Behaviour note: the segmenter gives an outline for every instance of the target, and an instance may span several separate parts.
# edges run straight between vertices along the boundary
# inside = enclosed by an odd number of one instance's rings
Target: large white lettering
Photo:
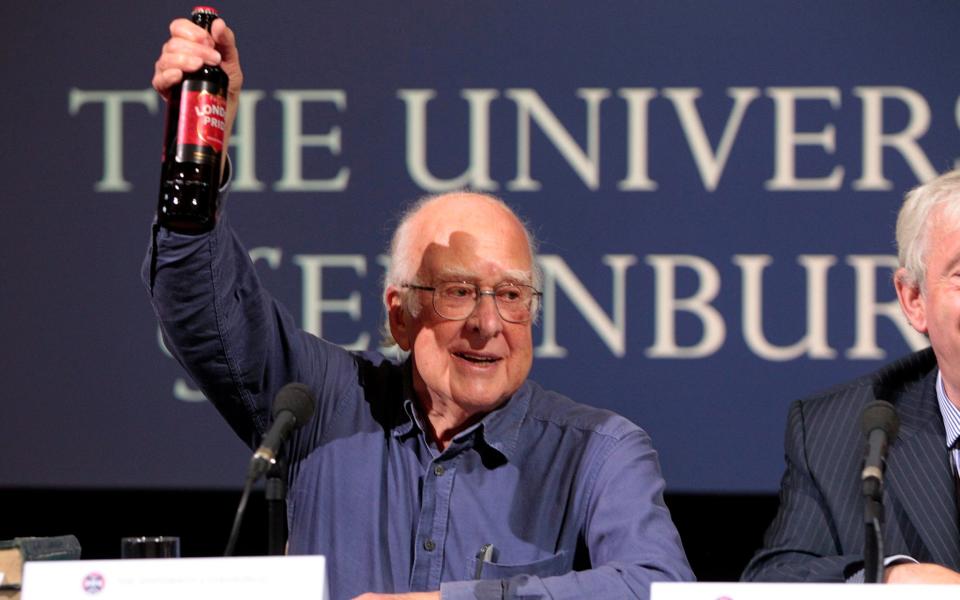
[[[158,106],[158,97],[153,89],[112,91],[100,90],[83,90],[72,88],[68,97],[69,115],[76,115],[82,106],[89,103],[99,103],[103,105],[103,174],[100,180],[94,184],[94,190],[101,192],[131,192],[132,186],[123,176],[123,106],[128,103],[144,105],[151,114],[156,114]]]
[[[730,87],[726,93],[733,101],[717,143],[713,145],[702,118],[704,98],[701,88],[623,88],[615,90],[625,122],[619,130],[602,121],[601,109],[612,92],[606,88],[579,88],[575,94],[584,105],[585,127],[569,129],[533,88],[511,88],[501,91],[492,88],[462,89],[459,96],[467,103],[467,165],[458,175],[436,174],[428,167],[431,145],[441,144],[447,153],[463,135],[428,135],[428,109],[437,92],[431,89],[399,89],[395,95],[405,104],[405,166],[412,182],[427,192],[440,192],[463,188],[492,191],[504,186],[511,191],[543,190],[542,176],[533,176],[533,125],[539,129],[589,191],[599,191],[603,188],[600,129],[621,135],[624,151],[623,174],[616,187],[622,192],[654,191],[660,186],[650,170],[650,108],[658,102],[670,102],[680,126],[671,123],[661,130],[683,136],[696,166],[704,191],[713,192],[719,188],[744,122],[761,94],[757,87]],[[843,95],[838,87],[769,87],[764,94],[772,102],[774,117],[770,132],[773,139],[774,171],[762,185],[769,191],[835,191],[842,188],[846,170],[844,164],[822,164],[836,154],[838,130],[829,115],[838,114]],[[895,183],[885,175],[884,152],[893,149],[904,159],[918,181],[927,181],[937,173],[920,143],[932,121],[930,105],[920,92],[901,86],[857,86],[851,92],[860,99],[862,126],[857,142],[862,148],[862,175],[849,186],[859,192],[911,187],[915,182]],[[343,134],[340,125],[332,125],[323,133],[305,133],[304,106],[310,103],[328,104],[335,112],[346,112],[347,92],[335,89],[276,90],[271,97],[281,104],[281,177],[271,185],[277,192],[341,192],[348,188],[352,170],[340,160]],[[124,113],[126,104],[139,104],[156,114],[159,101],[152,90],[73,90],[68,99],[70,115],[77,115],[86,103],[103,104],[103,175],[93,188],[103,192],[132,191],[123,171],[124,122],[131,116]],[[242,91],[231,146],[235,160],[233,191],[262,191],[267,185],[257,176],[256,113],[266,94],[261,90]],[[513,105],[516,146],[493,147],[494,131],[503,132],[508,124],[493,122],[494,105],[503,96]],[[816,102],[827,102],[828,116],[820,130],[798,130],[798,112],[803,105],[816,118]],[[493,153],[511,152],[517,169],[514,178],[500,182],[491,174]],[[908,110],[908,123],[895,133],[884,130],[886,104],[897,102]],[[317,150],[325,150],[331,159],[316,161]],[[305,175],[305,156],[311,156],[310,176]],[[960,123],[960,101],[956,102],[954,118]],[[570,131],[582,128],[581,144]],[[800,150],[812,160],[798,160]],[[799,121],[811,122],[810,115]],[[754,145],[768,142],[751,140]]]
[[[759,90],[755,88],[730,88],[727,93],[735,101],[715,154],[712,150],[699,113],[696,107],[696,100],[702,95],[698,88],[666,88],[663,93],[673,104],[679,118],[684,133],[706,190],[715,191],[747,109],[751,102],[759,96]]]
[[[936,177],[936,171],[917,142],[928,130],[931,116],[929,106],[926,101],[919,93],[905,87],[858,87],[853,89],[855,95],[861,98],[863,105],[863,176],[852,183],[855,190],[888,190],[893,188],[893,183],[883,175],[883,148],[888,147],[896,149],[904,157],[919,181],[926,181]],[[885,99],[899,100],[908,108],[910,116],[907,126],[898,133],[883,133],[884,112],[883,105]]]
[[[259,191],[264,189],[265,184],[257,178],[255,165],[256,147],[256,135],[255,118],[257,105],[264,96],[263,91],[253,90],[241,91],[236,118],[230,138],[229,147],[234,152],[234,171],[232,185],[233,191]]]
[[[302,130],[302,107],[304,102],[324,102],[333,104],[338,111],[343,112],[346,108],[346,93],[342,90],[277,90],[274,96],[281,101],[283,108],[283,171],[281,180],[275,183],[274,189],[281,191],[341,191],[347,188],[351,169],[343,165],[332,178],[322,179],[303,179],[302,151],[304,147],[320,147],[329,149],[332,155],[339,155],[341,151],[341,131],[339,126],[331,127],[325,134],[305,134]]]
[[[586,101],[587,107],[586,131],[587,149],[585,153],[535,91],[530,89],[510,89],[504,94],[516,103],[517,111],[517,176],[507,184],[507,188],[514,191],[532,191],[541,189],[541,183],[531,177],[531,160],[530,121],[534,120],[588,188],[595,191],[599,186],[600,166],[599,145],[600,103],[609,96],[609,89],[581,88],[576,95]]]
[[[646,350],[646,355],[653,358],[701,358],[714,353],[723,345],[726,333],[725,321],[719,311],[710,304],[716,297],[720,289],[720,275],[715,266],[704,258],[690,255],[648,255],[645,260],[655,270],[655,338],[653,346]],[[702,337],[696,344],[680,346],[676,337],[676,316],[678,312],[687,312],[699,319],[702,326]],[[679,267],[691,269],[696,273],[700,285],[693,295],[680,299],[676,298],[675,273]]]
[[[828,176],[817,178],[799,178],[796,173],[796,147],[803,145],[820,146],[831,155],[836,151],[836,130],[833,124],[826,125],[820,132],[796,132],[796,105],[798,100],[828,100],[832,109],[839,109],[841,101],[839,89],[831,87],[774,87],[767,90],[767,95],[774,100],[775,110],[775,170],[773,178],[766,182],[766,189],[782,191],[836,190],[841,187],[845,169],[837,164]]]
[[[303,329],[319,337],[323,337],[323,314],[330,312],[340,312],[348,314],[353,321],[359,321],[361,317],[361,293],[354,289],[346,299],[331,299],[324,296],[323,289],[323,269],[328,268],[350,268],[360,277],[366,276],[366,259],[363,255],[351,254],[349,255],[295,255],[292,261],[302,269],[303,307]],[[369,333],[363,332],[352,342],[341,344],[349,350],[367,350],[371,337]]]
[[[658,94],[654,88],[623,88],[618,91],[618,95],[626,101],[628,121],[627,128],[627,173],[625,178],[618,183],[618,189],[626,191],[647,191],[657,189],[657,183],[650,178],[648,173],[649,149],[649,103]]]
[[[637,261],[636,256],[612,254],[603,256],[603,262],[612,270],[612,319],[602,310],[594,298],[561,257],[554,255],[542,255],[537,258],[543,273],[542,342],[535,350],[536,356],[558,358],[567,355],[567,350],[557,343],[556,328],[556,289],[561,288],[591,327],[600,337],[614,356],[621,357],[626,354],[626,270]]]
[[[768,341],[763,330],[763,270],[774,261],[770,255],[735,255],[732,261],[740,267],[742,274],[742,317],[744,338],[749,348],[759,357],[773,361],[783,361],[795,359],[805,354],[810,358],[825,359],[834,358],[837,352],[827,343],[827,272],[837,259],[831,255],[802,255],[797,260],[806,270],[806,318],[807,332],[801,339],[789,346],[776,346]]]
[[[477,190],[497,190],[497,184],[489,176],[489,128],[489,105],[498,95],[497,91],[490,89],[463,90],[461,95],[469,103],[469,167],[457,177],[441,179],[433,175],[427,167],[427,126],[426,105],[437,94],[432,90],[399,90],[398,95],[406,104],[406,158],[408,174],[423,189],[435,193],[467,187]],[[456,140],[461,136],[450,136]]]

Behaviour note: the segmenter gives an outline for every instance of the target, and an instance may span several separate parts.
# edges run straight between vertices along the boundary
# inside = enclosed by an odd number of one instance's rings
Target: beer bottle
[[[218,210],[217,203],[221,161],[226,123],[228,76],[219,66],[204,65],[197,71],[185,74],[181,83],[171,89],[167,109],[164,138],[161,178],[157,218],[160,225],[169,230],[180,233],[197,234],[208,231],[214,227]],[[193,22],[209,31],[218,14],[214,8],[198,6],[193,9],[191,17]]]

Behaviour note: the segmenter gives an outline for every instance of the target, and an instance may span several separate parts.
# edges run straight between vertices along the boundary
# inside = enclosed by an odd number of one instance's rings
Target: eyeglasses
[[[538,299],[543,294],[531,286],[509,282],[500,283],[491,290],[481,290],[477,284],[465,282],[441,282],[432,287],[410,284],[404,284],[400,287],[432,292],[433,308],[440,317],[450,320],[465,320],[473,313],[482,296],[487,295],[492,297],[500,317],[505,321],[513,323],[528,323],[536,311]]]

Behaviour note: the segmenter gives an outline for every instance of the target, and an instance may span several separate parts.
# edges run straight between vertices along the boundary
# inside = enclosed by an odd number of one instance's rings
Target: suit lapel
[[[945,445],[945,437],[942,418],[936,401],[936,369],[916,384],[906,388],[895,402],[901,423],[900,433],[889,449],[887,474],[887,492],[892,502],[886,502],[887,519],[896,518],[890,511],[898,503],[916,528],[921,539],[930,551],[933,562],[956,568],[960,563],[960,531],[958,523],[955,483]]]

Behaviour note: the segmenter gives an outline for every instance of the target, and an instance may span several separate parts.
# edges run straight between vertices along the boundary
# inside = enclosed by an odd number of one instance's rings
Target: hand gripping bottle
[[[167,110],[157,220],[162,227],[178,233],[197,234],[211,230],[216,222],[221,159],[226,128],[227,93],[229,78],[219,66],[205,65],[196,71],[184,74],[182,83],[171,89]],[[219,17],[216,9],[198,5],[192,12],[192,22],[210,31],[213,21]]]

